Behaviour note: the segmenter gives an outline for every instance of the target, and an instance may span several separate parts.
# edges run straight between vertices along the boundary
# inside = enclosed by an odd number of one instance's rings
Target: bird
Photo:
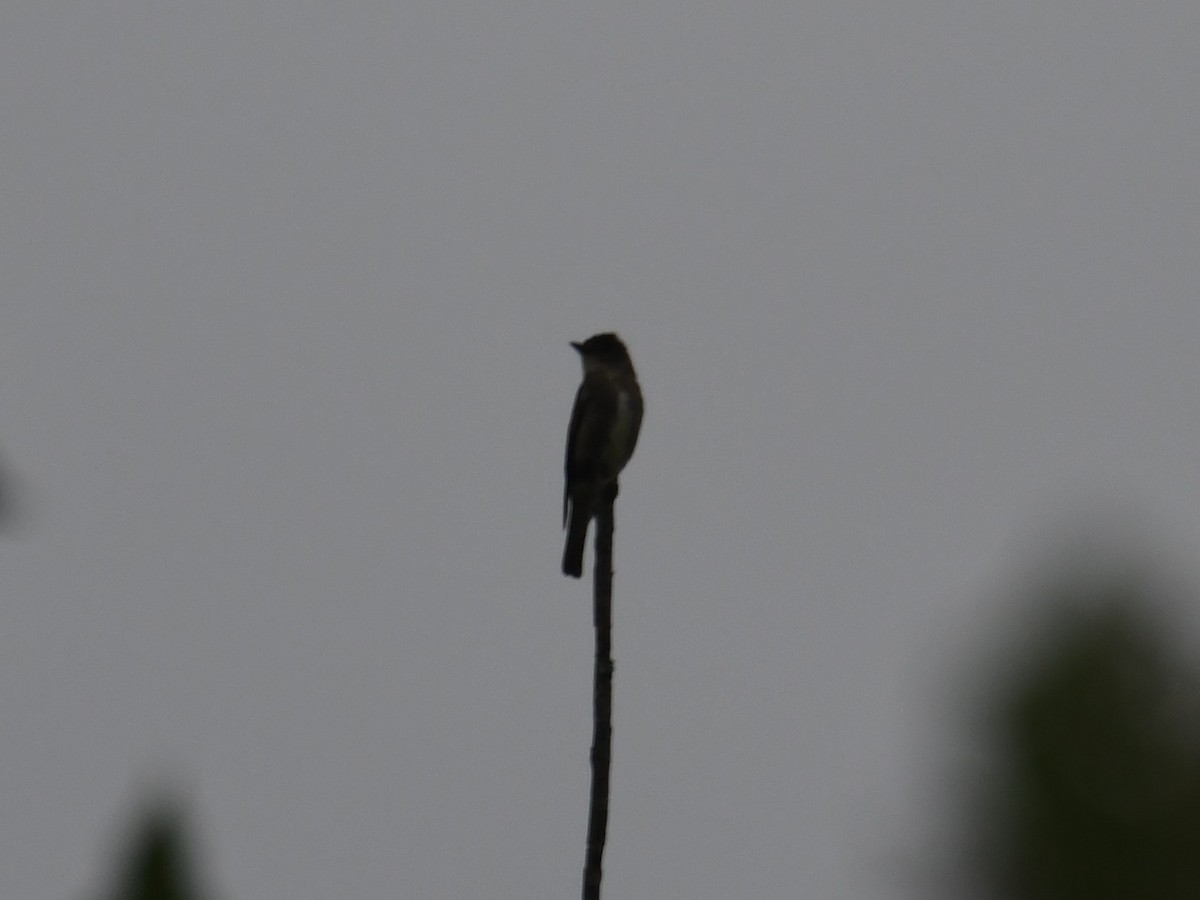
[[[562,567],[563,574],[576,578],[581,577],[588,524],[597,513],[602,498],[632,456],[642,422],[644,403],[634,368],[626,346],[615,333],[599,333],[580,343],[570,342],[581,358],[583,377],[574,401],[566,443],[563,524],[567,531]]]

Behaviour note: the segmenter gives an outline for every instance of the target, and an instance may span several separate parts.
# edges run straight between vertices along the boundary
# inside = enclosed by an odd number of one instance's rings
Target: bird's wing
[[[585,377],[577,394],[569,428],[565,462],[564,513],[564,525],[570,494],[570,486],[573,482],[578,486],[604,477],[606,462],[603,456],[611,428],[617,413],[617,395],[603,375],[593,373]]]
[[[564,488],[562,513],[564,528],[567,522],[569,499],[569,487],[573,471],[573,462],[575,451],[578,441],[578,435],[583,415],[582,411],[586,401],[586,392],[587,384],[585,380],[578,389],[573,407],[569,425],[565,454],[564,469]]]

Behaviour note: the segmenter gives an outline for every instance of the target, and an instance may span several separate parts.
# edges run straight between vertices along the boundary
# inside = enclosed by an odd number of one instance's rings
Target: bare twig
[[[596,636],[593,691],[594,727],[591,755],[592,775],[585,864],[582,896],[584,900],[599,900],[604,846],[606,841],[611,753],[612,680],[614,668],[611,653],[612,550],[614,523],[614,502],[617,495],[617,486],[614,482],[606,491],[596,515],[596,555],[594,571],[594,620]]]

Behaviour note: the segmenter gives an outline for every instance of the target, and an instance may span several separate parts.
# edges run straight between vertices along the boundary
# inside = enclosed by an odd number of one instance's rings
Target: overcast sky
[[[991,620],[1004,585],[1087,502],[1131,510],[1164,565],[1183,564],[1200,544],[1200,4],[1063,2],[485,3],[9,3],[0,17],[0,456],[21,483],[24,515],[0,540],[0,897],[74,900],[107,878],[113,839],[145,784],[180,784],[190,800],[210,882],[231,900],[576,896],[586,829],[592,645],[590,585],[560,575],[562,446],[580,367],[567,341],[614,329],[628,342],[646,395],[646,421],[616,509],[615,738],[605,898],[890,900],[908,895],[931,843],[917,827],[938,817],[939,687],[953,657]]]

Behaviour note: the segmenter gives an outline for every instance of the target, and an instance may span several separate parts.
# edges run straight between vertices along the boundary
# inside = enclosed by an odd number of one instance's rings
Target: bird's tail
[[[590,505],[572,499],[569,523],[562,565],[563,574],[580,579],[582,573],[587,531],[591,515]]]

